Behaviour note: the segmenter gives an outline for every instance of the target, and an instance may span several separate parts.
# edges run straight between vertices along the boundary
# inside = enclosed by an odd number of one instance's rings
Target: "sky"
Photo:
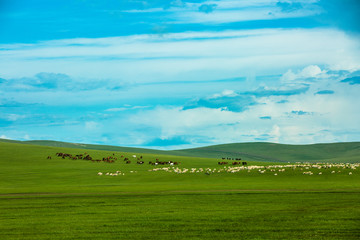
[[[356,0],[104,0],[0,0],[0,138],[19,140],[46,140],[165,149],[177,149],[238,142],[271,142],[289,144],[303,144],[360,141],[360,2]]]

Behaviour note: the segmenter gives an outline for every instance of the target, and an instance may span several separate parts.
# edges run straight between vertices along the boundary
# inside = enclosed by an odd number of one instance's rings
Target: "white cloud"
[[[281,136],[281,130],[279,126],[275,124],[270,132],[270,137],[272,137],[272,141],[276,143],[279,143],[279,140]]]
[[[0,139],[9,139],[10,141],[10,138],[3,134],[3,135],[0,136]]]
[[[132,110],[139,109],[149,108],[151,106],[136,106],[124,105],[124,107],[114,108],[110,108],[105,110],[105,111],[112,112],[120,112],[128,110]]]
[[[29,135],[27,134],[26,133],[23,137],[24,140],[30,140],[31,139]]]
[[[235,91],[231,90],[224,90],[222,93],[218,94],[219,93],[213,94],[214,95],[210,97],[212,98],[218,98],[226,96],[227,97],[234,97],[238,95]]]
[[[306,67],[300,72],[300,76],[306,78],[315,77],[319,76],[319,75],[324,72],[317,66],[315,65],[311,65],[307,67]]]
[[[97,122],[93,121],[86,121],[85,124],[85,129],[88,130],[95,130],[99,128],[100,126],[101,125]]]
[[[10,121],[14,121],[25,118],[27,116],[16,114],[7,114],[6,117],[6,119]]]
[[[305,80],[309,78],[325,78],[329,76],[327,74],[326,76],[326,71],[321,69],[319,66],[315,65],[310,65],[295,73],[290,69],[286,73],[282,75],[281,80],[284,82],[290,82],[299,79],[305,79]]]

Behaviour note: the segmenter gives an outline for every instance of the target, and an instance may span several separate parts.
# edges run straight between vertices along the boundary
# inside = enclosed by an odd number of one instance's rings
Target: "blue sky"
[[[0,138],[23,140],[42,139],[88,143],[170,149],[186,148],[225,143],[262,141],[295,144],[305,144],[328,142],[360,141],[360,80],[359,2],[355,0],[241,0],[193,1],[131,0],[52,0],[2,0],[0,4]]]

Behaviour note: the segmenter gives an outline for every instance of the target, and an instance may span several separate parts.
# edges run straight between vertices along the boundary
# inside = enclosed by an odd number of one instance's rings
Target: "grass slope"
[[[69,148],[84,149],[101,150],[108,151],[129,152],[143,153],[158,154],[166,154],[166,151],[150,149],[141,148],[125,147],[116,146],[102,145],[89,144],[77,143],[70,143],[57,141],[37,140],[32,140],[30,141],[23,141],[22,143],[34,145],[50,146],[55,147]]]
[[[246,160],[274,162],[355,162],[360,162],[360,142],[349,142],[347,143],[334,143],[324,144],[302,145],[290,145],[270,143],[238,143],[217,145],[199,148],[172,151],[172,153],[187,156],[218,157],[216,158],[227,157],[241,157]]]

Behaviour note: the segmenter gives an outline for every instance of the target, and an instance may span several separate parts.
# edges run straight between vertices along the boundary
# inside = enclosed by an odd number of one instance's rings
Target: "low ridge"
[[[39,140],[27,141],[19,141],[0,139],[0,141],[4,142],[25,144],[58,147],[112,151],[157,154],[161,154],[181,156],[196,157],[219,158],[240,158],[247,160],[269,162],[360,162],[360,142],[328,143],[304,145],[293,145],[261,142],[243,143],[236,143],[216,145],[189,149],[173,150],[169,151],[141,148],[126,147],[103,145],[73,143],[54,141]]]

